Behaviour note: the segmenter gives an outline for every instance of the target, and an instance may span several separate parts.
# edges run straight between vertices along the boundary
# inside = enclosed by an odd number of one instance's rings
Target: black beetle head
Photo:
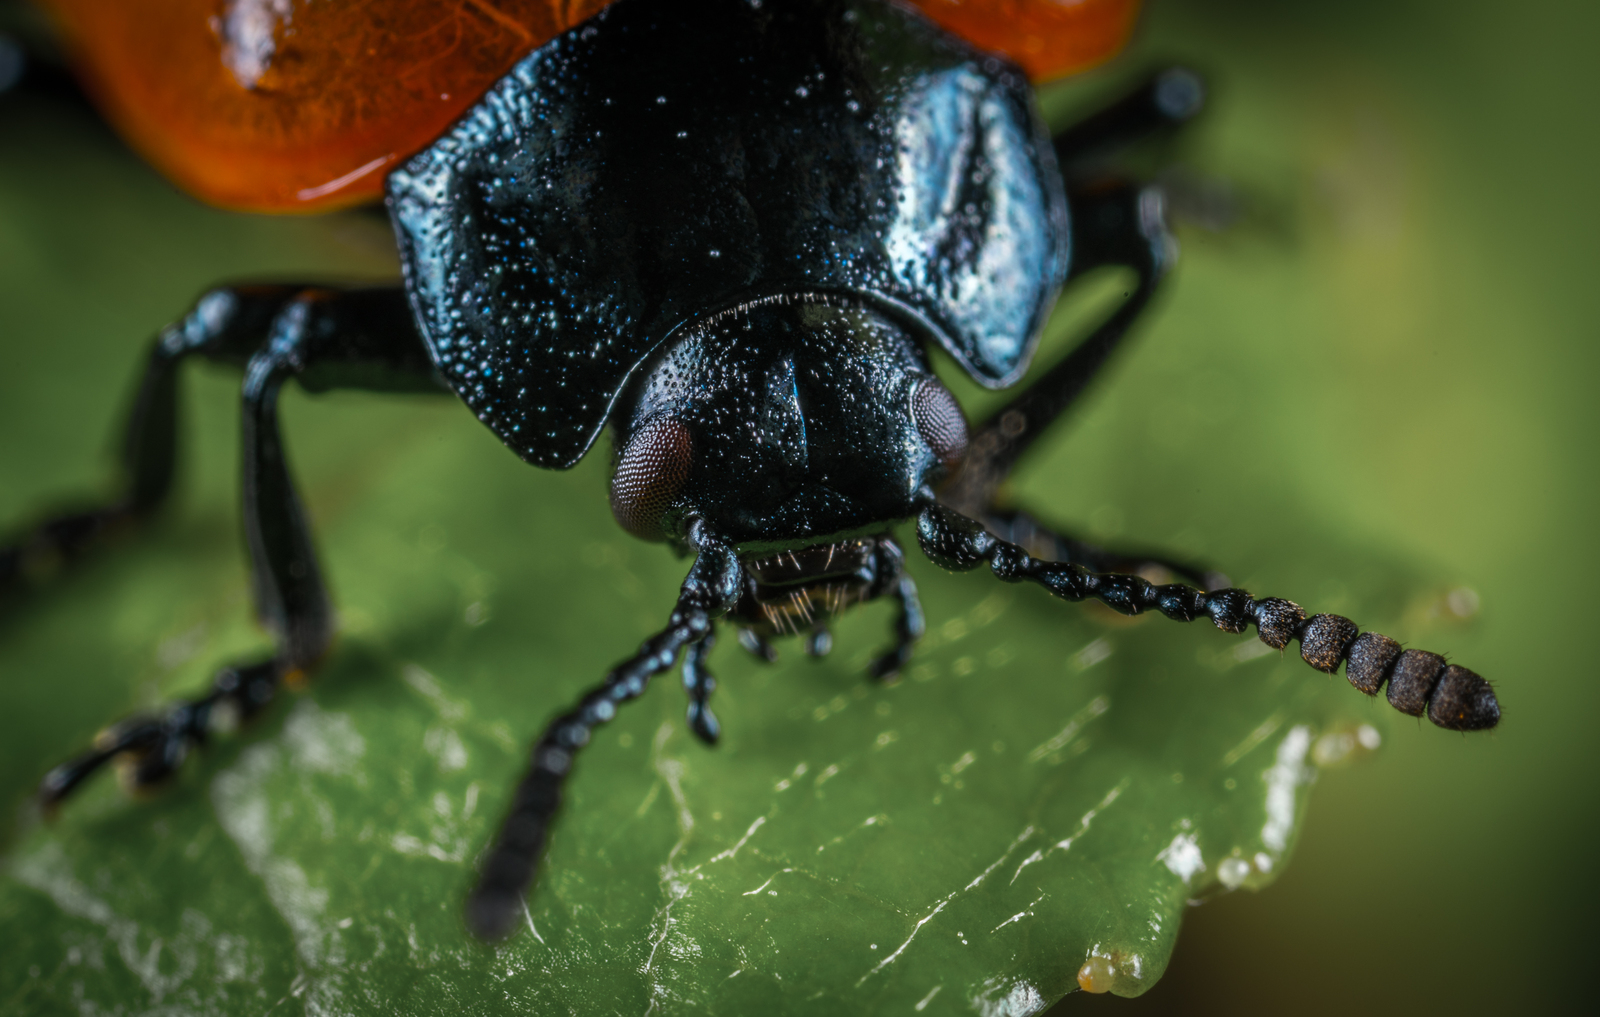
[[[723,538],[742,544],[802,544],[815,538],[873,528],[910,516],[932,501],[931,486],[958,462],[966,445],[966,427],[958,404],[930,371],[921,348],[909,331],[880,311],[807,296],[776,299],[738,306],[686,329],[649,366],[616,419],[617,467],[610,494],[613,512],[626,530],[645,539],[678,539],[688,518],[701,517]]]

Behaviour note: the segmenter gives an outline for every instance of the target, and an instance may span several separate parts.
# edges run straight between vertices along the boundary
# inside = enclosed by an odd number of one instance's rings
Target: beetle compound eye
[[[912,415],[919,432],[937,458],[948,468],[954,468],[965,454],[968,441],[966,423],[961,408],[951,393],[936,380],[929,379],[921,382],[912,394],[911,401]]]
[[[641,539],[658,540],[664,538],[659,522],[687,479],[691,457],[691,440],[688,428],[676,418],[663,417],[644,425],[635,432],[620,457],[610,488],[610,505],[616,519],[625,530]]]

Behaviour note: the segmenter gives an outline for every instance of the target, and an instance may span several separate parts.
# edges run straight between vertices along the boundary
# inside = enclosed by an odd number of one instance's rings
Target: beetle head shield
[[[612,510],[628,532],[649,538],[678,538],[683,519],[701,518],[734,543],[802,542],[835,534],[874,529],[913,515],[933,497],[929,486],[960,460],[967,434],[960,407],[927,367],[923,337],[888,313],[843,296],[795,294],[748,302],[680,329],[637,383],[616,419],[619,464],[612,486]]]

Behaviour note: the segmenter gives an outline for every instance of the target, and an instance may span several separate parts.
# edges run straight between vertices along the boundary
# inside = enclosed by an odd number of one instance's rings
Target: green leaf
[[[731,641],[713,655],[725,743],[710,751],[684,731],[681,693],[663,681],[601,734],[583,756],[522,936],[494,949],[470,941],[458,915],[460,901],[534,732],[668,611],[681,564],[619,535],[602,510],[604,474],[597,463],[560,476],[521,470],[463,412],[399,441],[368,444],[372,480],[335,511],[311,488],[344,612],[345,640],[313,687],[239,740],[210,752],[153,802],[132,802],[105,781],[20,845],[3,899],[8,927],[42,929],[26,959],[44,972],[27,989],[34,1006],[80,998],[247,1011],[291,993],[315,1011],[487,1007],[506,1000],[535,1012],[672,1011],[807,1012],[927,1006],[924,1012],[1023,1012],[1072,989],[1086,960],[1116,991],[1133,995],[1161,974],[1186,900],[1271,879],[1290,849],[1316,757],[1349,753],[1364,703],[1347,690],[1250,640],[1154,619],[1136,624],[1053,602],[1041,592],[914,566],[934,627],[904,682],[873,688],[863,665],[886,636],[886,609],[863,609],[840,626],[835,656],[816,663],[788,648],[776,667],[749,661]],[[158,653],[163,631],[200,632],[160,696],[188,687],[241,640],[243,582],[233,590],[175,598],[148,643]],[[139,598],[140,577],[128,576],[121,596]]]
[[[712,656],[724,742],[708,750],[685,732],[682,694],[665,679],[600,734],[582,757],[521,935],[495,948],[470,940],[458,913],[474,869],[541,725],[665,621],[685,563],[622,535],[606,511],[604,450],[567,474],[523,467],[455,402],[288,393],[282,414],[341,612],[341,642],[309,688],[196,757],[168,790],[137,802],[101,778],[47,827],[27,818],[13,833],[0,899],[0,1006],[15,1012],[285,1012],[1028,1013],[1081,984],[1134,996],[1162,974],[1187,902],[1271,881],[1288,859],[1316,770],[1378,743],[1383,714],[1345,686],[1242,636],[1073,605],[978,574],[947,576],[910,554],[932,627],[905,679],[885,688],[866,681],[865,664],[889,636],[887,606],[862,608],[838,625],[833,656],[813,662],[789,644],[774,667],[750,660],[727,638]],[[0,162],[6,329],[43,339],[13,349],[0,408],[8,441],[0,508],[9,520],[93,483],[96,449],[140,353],[131,337],[179,311],[198,286],[221,275],[386,271],[379,227],[358,216],[282,224],[231,218],[188,207],[64,110],[30,105],[4,114],[35,146]],[[252,626],[233,517],[234,378],[192,371],[190,477],[172,512],[148,533],[50,584],[0,622],[0,708],[10,717],[0,787],[17,804],[46,767],[84,744],[99,723],[203,687],[215,666],[266,651]],[[1218,482],[1196,439],[1117,427],[1152,403],[1197,416],[1193,358],[1164,321],[1155,382],[1098,402],[1020,478],[1017,495],[1049,516],[1199,555],[1242,546],[1273,571],[1234,577],[1261,594],[1285,594],[1410,636],[1435,602],[1404,603],[1416,584],[1296,519],[1296,505],[1257,505],[1252,519],[1192,518],[1176,497]],[[1051,348],[1108,296],[1113,280],[1062,310]],[[1255,455],[1292,455],[1297,438],[1267,433]],[[1221,385],[1271,384],[1276,365],[1258,365]]]

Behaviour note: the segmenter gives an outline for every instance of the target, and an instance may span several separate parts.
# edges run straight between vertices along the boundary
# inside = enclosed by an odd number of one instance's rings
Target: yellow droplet
[[[1098,994],[1108,992],[1112,987],[1116,974],[1111,959],[1099,956],[1090,956],[1080,968],[1077,977],[1079,988],[1086,992]]]

